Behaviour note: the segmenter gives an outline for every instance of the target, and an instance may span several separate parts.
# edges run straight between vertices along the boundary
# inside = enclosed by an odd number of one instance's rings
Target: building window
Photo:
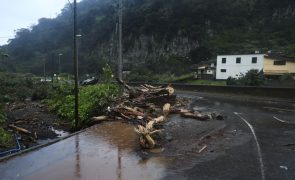
[[[236,59],[236,63],[239,64],[241,63],[241,57],[237,57]]]
[[[257,57],[252,57],[252,64],[256,64],[257,62]]]
[[[284,60],[275,60],[274,63],[274,65],[286,65],[286,61]]]
[[[226,62],[226,58],[222,58],[222,63],[225,64]]]
[[[221,72],[226,72],[226,69],[221,69]]]

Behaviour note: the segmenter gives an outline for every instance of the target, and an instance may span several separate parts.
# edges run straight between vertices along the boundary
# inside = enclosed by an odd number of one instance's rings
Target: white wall
[[[252,54],[248,55],[221,55],[217,56],[216,78],[217,79],[227,79],[229,76],[234,77],[238,77],[235,75],[239,75],[240,73],[244,73],[243,74],[252,69],[262,70],[263,68],[263,66],[264,54]],[[252,63],[252,57],[257,57],[257,63],[255,64]],[[241,59],[241,63],[239,64],[236,63],[236,58],[237,58],[240,57]],[[222,62],[222,58],[226,58],[226,62],[224,65]],[[221,72],[221,69],[226,69],[226,72]]]

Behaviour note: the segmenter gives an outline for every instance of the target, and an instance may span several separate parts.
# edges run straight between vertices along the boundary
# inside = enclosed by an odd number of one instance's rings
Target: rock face
[[[155,36],[140,35],[139,37],[135,38],[131,36],[125,37],[123,40],[124,62],[126,63],[131,62],[139,66],[149,62],[151,60],[155,61],[166,60],[170,57],[173,56],[187,58],[189,58],[189,53],[195,48],[199,47],[199,42],[188,37],[180,35],[172,38],[171,40],[156,40]],[[116,61],[117,55],[117,41],[116,36],[113,35],[108,42],[101,45],[100,49],[100,53],[110,57]]]

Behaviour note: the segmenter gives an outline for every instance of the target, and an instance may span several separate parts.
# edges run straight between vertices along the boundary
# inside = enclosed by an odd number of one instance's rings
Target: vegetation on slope
[[[5,103],[9,102],[22,101],[31,99],[34,100],[43,100],[53,112],[55,112],[66,121],[74,122],[74,90],[72,82],[64,81],[49,83],[40,82],[40,78],[30,74],[0,73],[0,82],[1,86],[0,97],[0,151],[14,147],[15,145],[13,134],[7,131],[7,124],[4,109]],[[103,69],[105,76],[105,83],[91,86],[80,87],[79,96],[79,128],[83,128],[89,126],[89,118],[93,115],[98,115],[106,110],[106,108],[114,100],[118,93],[118,89],[117,85],[111,84],[112,72],[108,66]]]

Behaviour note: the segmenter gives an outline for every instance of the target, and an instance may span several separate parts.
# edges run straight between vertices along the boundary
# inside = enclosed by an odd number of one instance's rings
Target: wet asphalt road
[[[274,179],[291,180],[295,179],[295,106],[286,107],[284,103],[264,103],[230,100],[221,95],[215,96],[192,92],[183,92],[178,94],[193,99],[192,108],[202,111],[220,112],[226,116],[225,122],[227,126],[222,135],[207,143],[208,147],[203,153],[196,156],[190,154],[170,159],[166,157],[157,156],[146,159],[139,156],[133,151],[140,149],[137,142],[137,137],[133,131],[133,127],[118,123],[103,125],[81,134],[34,152],[0,163],[0,179],[94,179],[138,179],[194,179],[209,180],[219,179],[224,180],[235,179],[244,180]]]
[[[223,153],[214,159],[197,163],[191,168],[182,173],[181,178],[188,179],[243,179],[248,180],[253,179],[262,179],[291,180],[295,179],[295,107],[285,107],[285,102],[278,103],[274,106],[268,104],[252,102],[241,102],[233,100],[226,100],[222,95],[213,97],[208,94],[190,93],[179,93],[185,96],[192,97],[196,100],[194,102],[196,107],[208,109],[221,112],[227,116],[226,123],[228,127],[224,132],[227,133],[239,131],[248,134],[251,138],[243,143],[231,146],[231,148],[224,147]],[[250,128],[245,121],[247,121],[253,129],[257,138],[256,142]],[[257,142],[261,149],[261,158],[258,152]],[[239,140],[244,142],[245,138]],[[174,178],[171,176],[166,179]]]

